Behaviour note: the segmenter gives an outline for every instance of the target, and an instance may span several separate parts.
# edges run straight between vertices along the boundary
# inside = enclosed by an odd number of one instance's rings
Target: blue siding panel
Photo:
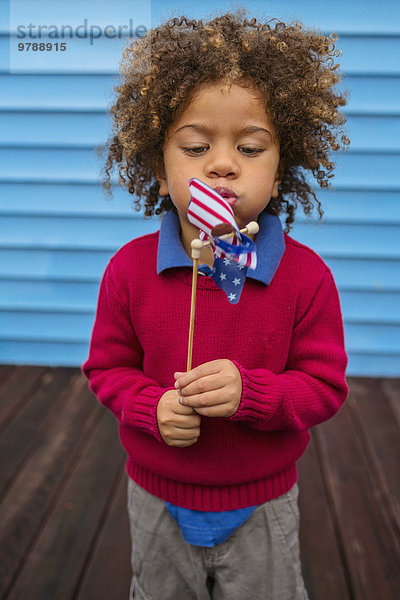
[[[0,180],[4,182],[61,183],[78,183],[93,184],[98,182],[101,166],[101,162],[93,149],[48,147],[44,148],[20,148],[0,147]],[[372,151],[362,152],[350,150],[339,155],[336,160],[337,166],[335,178],[335,189],[355,189],[394,190],[399,191],[400,153],[386,152],[376,153]]]
[[[26,340],[20,341],[15,337],[9,340],[0,341],[0,363],[7,364],[42,365],[47,365],[55,367],[61,365],[75,367],[81,365],[87,356],[88,350],[88,344],[86,339],[84,343],[66,343],[62,341],[56,343]]]
[[[21,112],[5,110],[0,113],[0,146],[15,148],[28,147],[32,146],[36,148],[56,147],[65,148],[91,148],[104,142],[104,132],[109,128],[111,120],[105,113],[65,112]],[[355,114],[348,116],[347,128],[351,141],[351,151],[386,152],[400,152],[400,115],[383,116]]]
[[[98,112],[104,113],[113,102],[113,87],[117,84],[118,78],[117,74],[109,75],[85,75],[75,74],[53,75],[28,74],[24,75],[2,73],[0,77],[0,88],[3,92],[0,96],[0,110],[9,111],[29,112],[36,111],[73,113],[78,112],[86,112],[89,116]],[[352,75],[346,74],[342,86],[348,88],[351,92],[345,112],[349,114],[358,114],[399,115],[400,77],[391,75]],[[26,93],[28,88],[30,93]]]
[[[133,197],[119,187],[114,187],[112,200],[108,200],[96,184],[79,184],[63,183],[63,185],[48,183],[0,183],[0,198],[8,199],[0,208],[0,214],[28,216],[42,215],[61,216],[93,216],[137,218],[139,214],[133,208]],[[379,190],[379,194],[373,190],[337,189],[333,190],[315,190],[323,206],[324,212],[323,221],[371,224],[379,223],[393,224],[400,223],[400,189],[396,191]],[[304,222],[319,221],[317,217],[311,218],[299,212],[295,222]]]
[[[43,110],[48,112],[59,111],[67,111],[68,113],[76,111],[86,111],[89,115],[98,112],[104,112],[112,99],[112,89],[117,81],[117,75],[81,75],[77,74],[65,75],[46,75],[30,74],[22,75],[5,73],[0,76],[0,88],[4,91],[0,96],[0,110],[9,110],[28,111]],[[28,88],[31,94],[25,94]]]
[[[4,3],[0,3],[0,208],[0,362],[76,366],[86,358],[100,277],[111,255],[128,240],[158,229],[158,219],[146,220],[131,207],[132,199],[126,191],[115,187],[114,200],[109,203],[98,185],[102,164],[94,149],[108,139],[110,118],[107,112],[113,101],[113,88],[118,82],[117,70],[125,40],[98,40],[92,54],[81,44],[82,61],[72,61],[57,70],[22,74],[9,72],[9,16]],[[389,0],[349,1],[339,0],[333,5],[296,0],[286,3],[271,0],[268,4],[269,16],[300,20],[327,33],[339,33],[338,47],[342,52],[341,63],[345,76],[342,86],[351,92],[345,112],[351,147],[338,158],[333,191],[318,190],[325,213],[322,223],[299,214],[291,235],[319,252],[333,271],[341,298],[349,360],[349,374],[400,376],[400,5]],[[171,1],[151,0],[153,25],[176,12],[197,16],[233,7],[229,0],[219,0],[211,6],[189,2],[177,9]],[[116,0],[112,4],[99,1],[85,16],[99,23],[125,21],[126,2]],[[245,3],[251,14],[265,15],[265,2],[250,0]]]
[[[11,248],[0,248],[0,276],[9,279],[45,279],[49,281],[98,281],[112,253],[111,251],[80,251],[75,248],[71,250],[61,250],[57,248],[30,248],[26,249],[19,247]]]
[[[47,247],[64,249],[73,248],[92,250],[113,250],[135,237],[149,233],[157,229],[157,220],[146,220],[139,218],[134,219],[120,218],[100,218],[46,217],[17,217],[3,216],[0,225],[0,235],[1,243],[11,246],[43,248]]]

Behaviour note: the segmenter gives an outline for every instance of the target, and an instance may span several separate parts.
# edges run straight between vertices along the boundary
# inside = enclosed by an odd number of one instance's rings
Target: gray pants
[[[163,501],[148,493],[130,479],[128,483],[128,508],[132,541],[132,559],[133,573],[131,597],[136,600],[307,600],[308,596],[302,578],[298,543],[299,514],[297,501],[298,489],[297,484],[286,494],[259,506],[245,523],[241,526],[223,543],[211,548],[196,547],[185,542],[178,526],[167,510]]]

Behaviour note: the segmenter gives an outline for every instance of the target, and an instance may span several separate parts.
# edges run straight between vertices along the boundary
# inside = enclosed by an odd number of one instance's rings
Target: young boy
[[[126,450],[133,567],[132,597],[136,600],[237,600],[294,600],[307,598],[299,560],[296,462],[309,442],[309,428],[333,416],[346,398],[346,358],[338,296],[330,270],[314,252],[284,234],[277,215],[286,212],[288,230],[299,201],[307,214],[316,199],[302,172],[309,169],[321,185],[326,185],[334,166],[329,159],[329,152],[349,143],[339,130],[344,121],[337,109],[346,102],[332,87],[338,82],[332,41],[295,25],[250,22],[239,15],[225,15],[207,23],[177,18],[150,32],[147,38],[125,51],[117,102],[112,109],[116,132],[109,144],[105,188],[110,188],[109,171],[118,162],[121,183],[145,202],[146,215],[165,213],[159,232],[128,242],[111,260],[103,276],[89,357],[83,369],[95,394],[119,419],[121,440]],[[191,287],[190,244],[200,231],[188,220],[189,180],[195,176],[226,198],[240,227],[255,219],[261,228],[255,239],[259,264],[255,271],[248,270],[239,304],[231,304],[212,278],[213,254],[209,247],[202,250],[198,286],[192,371],[185,372]]]

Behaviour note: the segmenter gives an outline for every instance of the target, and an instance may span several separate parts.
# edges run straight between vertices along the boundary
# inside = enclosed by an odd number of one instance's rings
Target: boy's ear
[[[155,172],[156,178],[159,184],[159,195],[161,196],[165,196],[169,194],[168,186],[166,178],[165,170],[162,161],[159,161],[155,166]]]
[[[271,197],[275,198],[278,196],[279,190],[279,186],[282,182],[284,170],[284,165],[282,161],[280,161],[276,174],[272,193]]]

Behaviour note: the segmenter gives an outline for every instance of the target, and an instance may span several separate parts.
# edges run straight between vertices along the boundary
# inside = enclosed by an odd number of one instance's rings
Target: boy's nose
[[[237,177],[239,173],[239,167],[237,161],[235,161],[231,153],[226,151],[216,151],[209,158],[209,160],[206,166],[206,175],[209,177],[225,177],[233,178]]]

